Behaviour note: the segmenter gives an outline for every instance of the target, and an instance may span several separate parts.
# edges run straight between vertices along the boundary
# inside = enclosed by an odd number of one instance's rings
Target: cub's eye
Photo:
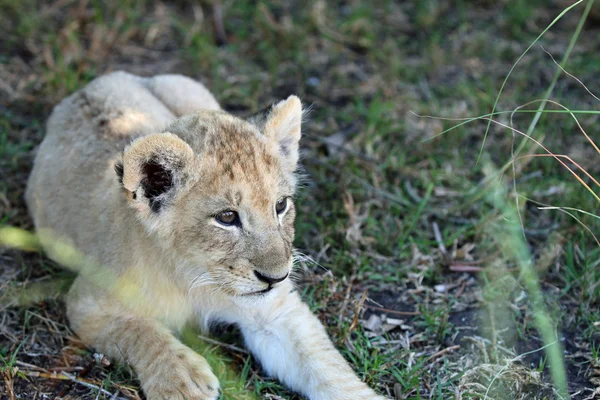
[[[286,198],[280,198],[276,203],[275,207],[277,214],[281,214],[282,213],[286,210],[287,206],[288,199]]]
[[[240,221],[238,213],[234,211],[228,210],[229,211],[224,211],[216,215],[215,218],[218,222],[225,226],[238,225],[240,224]]]

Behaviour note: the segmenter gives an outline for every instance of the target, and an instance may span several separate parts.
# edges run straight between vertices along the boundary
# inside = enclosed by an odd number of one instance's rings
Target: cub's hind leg
[[[220,106],[214,97],[206,87],[199,82],[185,76],[172,74],[174,75],[159,75],[149,78],[141,78],[141,83],[172,112],[175,116],[179,117],[201,109],[219,110]]]
[[[135,371],[148,400],[214,400],[218,398],[219,390],[219,383],[205,359],[176,339],[168,329],[156,320],[137,316],[128,311],[116,301],[92,293],[93,289],[84,284],[78,278],[67,299],[67,311],[72,328],[87,344],[115,359],[129,363]]]

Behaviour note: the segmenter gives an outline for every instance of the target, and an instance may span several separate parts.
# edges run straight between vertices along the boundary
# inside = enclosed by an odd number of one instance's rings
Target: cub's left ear
[[[122,161],[117,162],[115,169],[121,183],[128,193],[127,197],[129,201],[143,216],[158,213],[167,206],[195,180],[198,169],[196,156],[190,146],[178,137],[170,133],[159,133],[135,139],[124,151]]]
[[[301,101],[297,96],[292,95],[286,99],[268,108],[249,119],[249,122],[257,126],[265,136],[275,141],[278,145],[284,166],[288,171],[292,172],[296,169],[299,156],[299,142],[301,135],[301,126],[303,113]]]

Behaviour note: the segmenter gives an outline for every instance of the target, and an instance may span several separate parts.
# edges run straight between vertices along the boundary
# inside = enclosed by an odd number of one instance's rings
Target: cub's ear
[[[249,118],[249,122],[257,126],[264,135],[277,143],[285,168],[292,172],[296,169],[299,156],[298,150],[301,133],[301,127],[303,112],[301,102],[297,96],[292,95],[285,100],[271,106]]]
[[[197,171],[197,160],[191,147],[178,137],[170,133],[162,133],[147,136],[136,139],[124,150],[122,159],[116,163],[115,168],[119,180],[128,193],[128,199],[139,211],[157,213],[195,180]]]

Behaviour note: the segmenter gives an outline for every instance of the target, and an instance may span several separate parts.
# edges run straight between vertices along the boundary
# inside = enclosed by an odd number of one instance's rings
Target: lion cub
[[[203,328],[218,322],[238,324],[248,347],[267,371],[292,389],[314,400],[384,399],[364,384],[333,346],[321,324],[302,301],[288,278],[292,265],[295,178],[301,129],[302,109],[300,100],[293,95],[246,122],[222,111],[213,96],[199,83],[183,76],[170,75],[143,78],[119,71],[99,78],[61,102],[52,113],[29,180],[26,197],[35,225],[51,257],[54,249],[48,238],[63,241],[83,255],[80,271],[66,302],[71,326],[84,341],[101,352],[131,364],[148,399],[217,399],[220,384],[204,358],[181,343],[174,334],[190,321]]]

